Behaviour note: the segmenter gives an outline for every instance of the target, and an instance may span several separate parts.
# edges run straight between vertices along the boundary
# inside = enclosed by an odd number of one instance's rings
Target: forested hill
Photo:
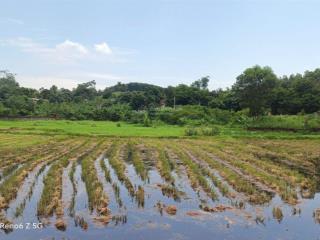
[[[183,106],[196,106],[204,112],[214,110],[234,112],[247,110],[250,115],[257,116],[271,113],[275,115],[282,114],[312,113],[320,111],[320,68],[313,71],[307,71],[303,74],[295,74],[288,76],[279,77],[275,75],[271,68],[267,67],[254,66],[247,69],[237,77],[233,86],[224,90],[220,89],[208,90],[209,77],[204,77],[194,82],[190,85],[182,84],[175,86],[163,87],[142,83],[131,83],[125,84],[121,83],[103,90],[96,90],[94,81],[80,84],[72,90],[61,88],[53,86],[49,89],[40,88],[40,90],[22,87],[16,82],[15,75],[6,71],[1,71],[0,82],[0,117],[16,117],[27,116],[50,117],[69,119],[123,120],[131,120],[138,116],[147,114],[151,119],[159,110],[175,111]]]

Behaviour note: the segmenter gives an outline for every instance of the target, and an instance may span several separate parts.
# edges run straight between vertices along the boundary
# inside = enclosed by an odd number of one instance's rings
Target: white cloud
[[[20,48],[24,52],[31,53],[41,57],[50,62],[63,63],[73,63],[77,60],[83,58],[90,53],[86,47],[79,43],[68,40],[65,41],[52,47],[48,47],[38,43],[29,38],[20,37],[20,38],[11,39],[0,41],[1,45],[8,45]]]
[[[70,52],[72,53],[87,54],[88,52],[88,50],[84,46],[79,43],[70,41],[71,40],[67,40],[57,45],[56,46],[55,48],[57,51],[65,53],[65,52],[70,53]]]
[[[30,53],[43,59],[51,63],[65,64],[66,63],[72,64],[76,63],[80,60],[93,61],[106,61],[114,63],[120,63],[127,62],[128,58],[129,57],[138,53],[136,50],[132,49],[119,48],[115,47],[111,49],[106,42],[95,44],[91,47],[84,46],[83,44],[69,40],[68,39],[61,43],[59,43],[53,46],[48,46],[33,40],[33,39],[22,37],[7,39],[0,39],[0,46],[8,46],[15,47],[19,48],[22,52]]]
[[[103,42],[99,44],[95,44],[94,47],[96,51],[103,54],[107,54],[108,55],[112,53],[112,50],[111,49],[106,42]]]

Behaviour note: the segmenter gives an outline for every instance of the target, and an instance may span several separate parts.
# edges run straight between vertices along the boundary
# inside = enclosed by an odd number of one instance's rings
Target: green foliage
[[[308,131],[309,130],[320,131],[320,115],[318,114],[313,114],[309,115],[304,115],[290,116],[286,115],[276,116],[264,116],[254,119],[250,119],[248,122],[248,127],[251,128],[269,130],[267,129],[280,130],[288,130],[295,131],[304,130]]]
[[[148,114],[145,113],[143,122],[143,126],[146,127],[150,127],[151,125],[151,121],[148,115]]]
[[[194,127],[190,127],[185,129],[185,135],[188,136],[214,136],[219,135],[221,131],[220,130],[217,126],[212,126],[214,127],[197,127],[199,128]]]
[[[254,66],[247,69],[238,77],[236,83],[229,89],[208,91],[209,75],[197,80],[190,85],[182,84],[165,88],[148,84],[139,83],[117,84],[102,91],[95,88],[95,81],[80,84],[72,90],[65,89],[54,86],[48,89],[41,88],[37,90],[29,88],[20,87],[12,73],[5,71],[0,71],[0,117],[38,117],[73,120],[99,120],[122,121],[140,124],[144,126],[151,126],[151,122],[162,122],[174,125],[192,125],[197,126],[215,124],[247,124],[248,115],[255,116],[265,115],[270,112],[275,115],[284,114],[295,114],[304,113],[308,114],[320,111],[320,69],[299,74],[278,78],[269,67]]]
[[[270,101],[272,96],[271,94],[276,85],[277,77],[273,72],[270,67],[266,67],[254,66],[254,67],[246,69],[241,75],[237,77],[237,81],[233,88],[235,89],[236,95],[238,99],[241,106],[250,109],[250,115],[257,116],[263,114],[265,110],[268,106],[268,102]]]
[[[210,80],[210,77],[208,76],[204,77],[202,77],[202,78],[196,81],[191,84],[191,87],[193,87],[204,90],[208,88],[208,84]]]
[[[185,129],[185,135],[188,136],[194,136],[198,135],[198,132],[196,128],[189,128]]]
[[[202,135],[207,136],[212,136],[219,135],[220,133],[220,129],[217,127],[215,126],[210,128],[206,127],[208,128],[203,128],[201,129]]]

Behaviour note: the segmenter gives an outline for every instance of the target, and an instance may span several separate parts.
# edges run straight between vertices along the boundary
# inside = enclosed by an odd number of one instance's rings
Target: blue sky
[[[211,76],[210,89],[230,87],[234,82],[237,76],[246,68],[256,64],[271,66],[277,75],[302,72],[320,67],[320,1],[271,0],[267,1],[232,0],[217,1],[209,0],[88,0],[2,0],[0,20],[0,69],[7,69],[17,74],[17,80],[24,86],[39,88],[55,84],[60,87],[73,88],[79,83],[96,79],[98,89],[120,82],[145,82],[164,86],[182,83],[188,84],[203,76]]]

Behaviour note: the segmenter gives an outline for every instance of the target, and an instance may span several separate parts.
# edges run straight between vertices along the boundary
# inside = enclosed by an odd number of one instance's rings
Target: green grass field
[[[0,122],[0,128],[3,132],[7,130],[11,132],[39,134],[75,135],[114,136],[126,137],[135,136],[158,137],[175,137],[184,135],[184,127],[168,125],[152,127],[145,127],[138,125],[125,123],[123,122],[119,123],[107,121],[77,121],[55,120],[4,120]]]
[[[320,131],[320,115],[318,114],[311,114],[309,115],[285,115],[269,116],[265,116],[259,117],[255,119],[252,118],[248,125],[249,128],[264,129],[284,130],[293,131]]]
[[[187,127],[170,125],[159,125],[151,127],[146,127],[136,124],[130,124],[122,122],[98,121],[77,121],[55,120],[0,120],[0,131],[8,133],[21,134],[55,135],[96,136],[119,137],[187,137],[185,133]],[[316,132],[301,132],[279,131],[249,131],[244,127],[217,126],[219,129],[219,134],[210,137],[219,138],[233,137],[236,138],[254,138],[277,139],[316,139],[320,138],[320,134]],[[192,136],[197,138],[202,136]]]

